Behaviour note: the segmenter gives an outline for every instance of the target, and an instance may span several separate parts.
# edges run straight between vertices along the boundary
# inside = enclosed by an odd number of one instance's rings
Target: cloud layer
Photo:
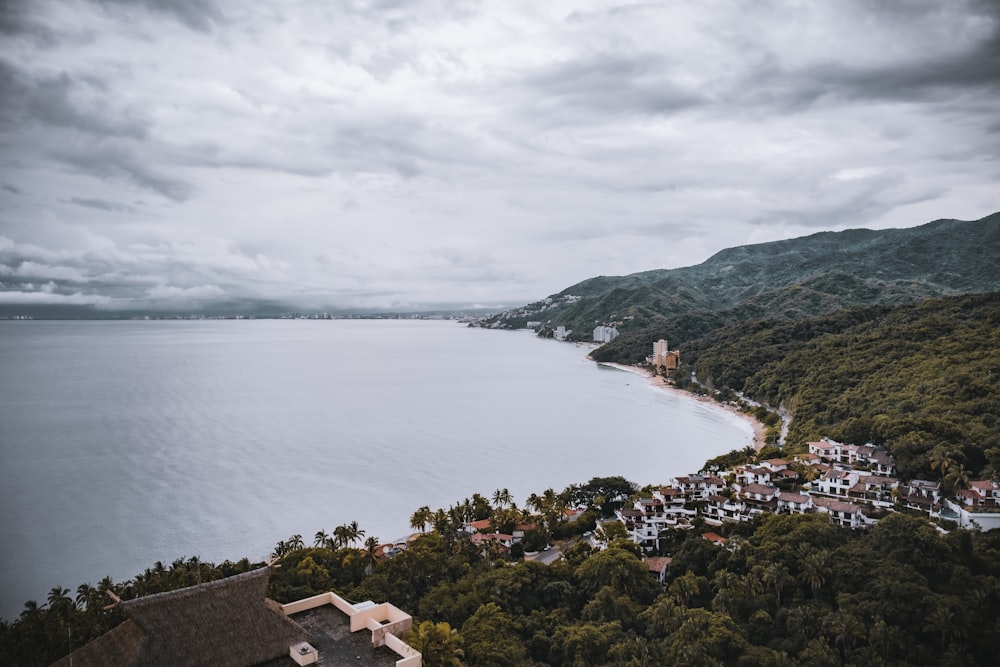
[[[524,303],[591,276],[695,264],[722,248],[831,229],[911,226],[942,217],[974,219],[1000,209],[1000,9],[991,2],[659,2],[616,6],[596,2],[498,3],[449,0],[250,3],[227,0],[14,0],[0,9],[0,303],[90,304],[103,309],[205,307],[220,301],[260,299],[310,308],[404,308],[433,303]]]

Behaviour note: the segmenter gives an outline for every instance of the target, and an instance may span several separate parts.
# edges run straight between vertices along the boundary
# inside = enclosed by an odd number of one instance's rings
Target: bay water
[[[409,518],[419,506],[446,507],[472,495],[507,487],[520,506],[531,493],[617,474],[641,485],[665,483],[673,476],[698,470],[706,459],[753,442],[750,424],[720,408],[655,388],[643,377],[586,360],[589,347],[536,338],[532,333],[468,328],[451,321],[381,320],[165,320],[161,321],[0,321],[0,617],[14,619],[29,598],[43,603],[51,587],[96,583],[105,576],[125,581],[158,561],[196,556],[211,561],[266,558],[277,541],[298,533],[311,545],[314,532],[354,521],[369,535],[389,541],[410,533]]]

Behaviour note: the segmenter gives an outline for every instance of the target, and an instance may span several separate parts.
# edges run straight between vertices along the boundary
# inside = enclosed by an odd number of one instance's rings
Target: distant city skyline
[[[724,248],[852,228],[913,227],[942,217],[974,220],[1000,210],[1000,5],[979,0],[892,2],[657,2],[614,6],[601,2],[495,3],[431,0],[330,3],[298,0],[263,6],[231,0],[11,0],[0,12],[0,307],[75,306],[110,313],[133,311],[191,312],[230,305],[275,304],[303,311],[499,308],[530,303],[590,277],[695,265]]]

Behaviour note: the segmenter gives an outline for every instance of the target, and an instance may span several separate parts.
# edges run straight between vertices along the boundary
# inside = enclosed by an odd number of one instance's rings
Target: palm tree
[[[103,597],[105,605],[119,602],[121,594],[123,593],[123,586],[119,584],[114,583],[110,576],[105,576],[99,583],[97,587]]]
[[[20,616],[21,621],[36,618],[41,615],[41,608],[35,600],[29,600],[24,603],[24,610],[21,611]]]
[[[762,579],[764,583],[773,587],[775,591],[778,608],[781,604],[781,594],[783,587],[789,580],[789,573],[787,568],[781,563],[773,562],[766,567],[762,574]]]
[[[422,663],[428,667],[462,667],[463,650],[461,649],[462,639],[456,630],[452,629],[448,622],[436,623],[426,620],[404,633],[403,640],[422,655]]]
[[[460,505],[462,513],[463,521],[467,523],[474,520],[474,507],[472,502],[467,496]]]
[[[296,534],[289,539],[288,544],[291,551],[299,550],[304,548],[305,544],[303,540],[302,535]]]
[[[490,502],[487,498],[478,493],[474,493],[471,500],[473,515],[473,520],[480,520],[488,518],[491,512]]]
[[[347,545],[349,540],[349,527],[347,524],[343,524],[336,527],[333,532],[333,540],[335,547],[339,548]]]
[[[359,528],[359,524],[356,520],[352,520],[350,524],[347,525],[349,542],[353,545],[354,542],[358,541],[366,535],[365,531]]]
[[[86,610],[91,610],[102,606],[103,600],[101,600],[101,591],[88,583],[83,583],[78,586],[75,600],[78,608]]]
[[[450,518],[447,512],[443,509],[439,508],[431,515],[431,522],[436,532],[443,536],[449,534],[449,529],[451,525]]]
[[[422,533],[426,533],[426,526],[430,521],[432,514],[430,508],[427,506],[422,506],[415,511],[411,517],[410,526],[415,530],[417,530]]]
[[[51,589],[47,599],[48,605],[50,610],[54,610],[58,608],[71,608],[75,605],[73,599],[69,597],[70,589],[58,586]]]
[[[824,625],[827,633],[833,637],[836,644],[840,646],[842,651],[842,658],[846,659],[846,655],[853,647],[855,640],[865,638],[866,634],[865,626],[855,615],[839,610],[826,617]]]
[[[199,584],[202,583],[202,576],[203,564],[197,556],[193,556],[188,560],[187,565],[188,570],[194,569],[195,579],[195,583]],[[297,536],[301,545],[299,548],[304,548],[304,543],[302,543],[301,536]],[[190,574],[187,579],[190,581]]]
[[[932,470],[937,470],[942,478],[957,464],[955,452],[949,449],[943,444],[938,444],[931,452],[929,456],[930,466]]]
[[[368,576],[374,568],[377,561],[377,556],[379,544],[379,539],[374,536],[369,536],[365,541],[362,555],[365,565],[365,572]]]
[[[547,526],[551,527],[553,524],[560,523],[562,518],[565,505],[560,494],[556,494],[552,488],[547,488],[542,495],[543,502],[545,507],[544,512]]]
[[[825,550],[820,550],[809,553],[801,560],[802,568],[799,577],[804,583],[808,584],[815,598],[817,592],[823,585],[829,572],[828,561],[829,563],[829,553]]]
[[[277,559],[283,558],[284,556],[288,554],[291,550],[287,542],[283,540],[279,540],[279,542],[275,546],[272,552],[272,558]]]
[[[542,498],[535,493],[531,493],[526,501],[526,507],[530,508],[537,512],[541,513],[544,507]]]
[[[890,653],[894,653],[905,645],[900,638],[900,633],[898,627],[889,625],[881,616],[877,616],[869,631],[869,643],[873,649],[875,649],[884,662],[888,662]]]
[[[315,533],[314,538],[314,547],[322,547],[326,546],[329,542],[330,538],[329,534],[324,530],[320,530]]]
[[[512,504],[512,496],[507,488],[502,489],[497,489],[493,495],[493,504],[498,508],[503,505],[507,505]]]
[[[688,572],[683,575],[674,579],[668,588],[668,592],[675,597],[679,605],[686,607],[691,598],[698,595],[700,591],[698,577],[691,572]]]
[[[970,488],[970,481],[971,483],[970,473],[963,464],[952,465],[944,480],[947,486],[953,491],[961,489],[966,489]]]

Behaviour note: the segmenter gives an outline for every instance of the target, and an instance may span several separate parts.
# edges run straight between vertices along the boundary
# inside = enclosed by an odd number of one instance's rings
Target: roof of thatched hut
[[[195,586],[121,602],[129,618],[117,627],[56,663],[54,667],[66,667],[71,663],[76,667],[95,665],[131,665],[138,666],[211,665],[215,667],[242,667],[256,665],[288,654],[290,645],[310,639],[303,629],[285,616],[278,604],[265,598],[270,569],[261,569]]]

